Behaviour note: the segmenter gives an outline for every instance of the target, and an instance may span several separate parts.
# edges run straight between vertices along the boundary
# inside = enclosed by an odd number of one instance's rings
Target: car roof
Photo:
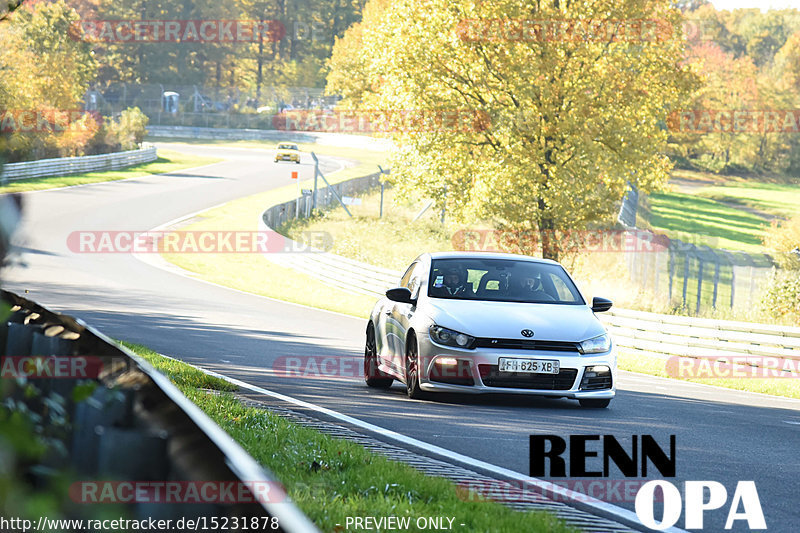
[[[432,260],[439,259],[509,259],[559,265],[559,263],[552,260],[517,254],[494,252],[453,251],[447,252],[433,252],[422,255],[428,255]]]

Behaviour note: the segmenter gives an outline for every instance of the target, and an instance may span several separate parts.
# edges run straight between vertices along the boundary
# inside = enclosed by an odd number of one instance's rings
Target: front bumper
[[[277,161],[289,161],[296,162],[300,160],[300,156],[293,154],[278,154],[275,159]]]
[[[469,350],[447,347],[433,343],[427,334],[418,336],[420,362],[421,366],[420,387],[423,391],[475,394],[521,394],[579,399],[612,399],[615,395],[617,372],[616,352],[613,343],[610,351],[602,354],[582,355],[578,353],[529,350],[481,348]],[[559,374],[502,374],[497,371],[500,357],[549,360],[559,360],[561,370]],[[590,388],[584,380],[588,367],[607,366],[610,370],[610,386],[602,389]],[[436,360],[447,357],[457,359],[459,364],[451,373],[443,372]]]

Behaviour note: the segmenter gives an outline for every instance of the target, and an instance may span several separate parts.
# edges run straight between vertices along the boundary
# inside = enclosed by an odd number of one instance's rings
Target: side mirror
[[[609,310],[613,305],[612,301],[604,298],[598,297],[594,297],[592,302],[592,306],[591,308],[593,312],[604,312]]]
[[[416,304],[416,300],[412,299],[411,291],[407,288],[403,287],[388,289],[385,294],[388,299],[395,302],[402,303]]]

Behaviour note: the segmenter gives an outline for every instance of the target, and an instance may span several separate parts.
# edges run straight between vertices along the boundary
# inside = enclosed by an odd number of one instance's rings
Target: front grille
[[[577,369],[565,368],[561,369],[559,374],[539,374],[499,372],[497,365],[479,365],[480,374],[484,385],[491,387],[549,390],[568,390],[572,388],[578,373]]]
[[[506,339],[484,338],[477,338],[475,346],[481,348],[490,348],[507,349],[530,350],[568,352],[579,353],[578,344],[573,342],[555,341],[524,339]]]

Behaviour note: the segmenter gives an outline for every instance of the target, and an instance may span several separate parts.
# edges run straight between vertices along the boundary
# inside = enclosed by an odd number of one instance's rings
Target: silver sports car
[[[370,387],[389,388],[395,379],[405,383],[409,398],[422,398],[431,392],[527,394],[577,399],[583,407],[607,407],[615,395],[616,375],[616,354],[611,338],[594,313],[609,310],[612,301],[595,297],[589,306],[565,269],[558,262],[511,254],[458,252],[422,254],[407,269],[398,287],[388,290],[385,297],[376,303],[367,326],[364,368],[366,382]]]

